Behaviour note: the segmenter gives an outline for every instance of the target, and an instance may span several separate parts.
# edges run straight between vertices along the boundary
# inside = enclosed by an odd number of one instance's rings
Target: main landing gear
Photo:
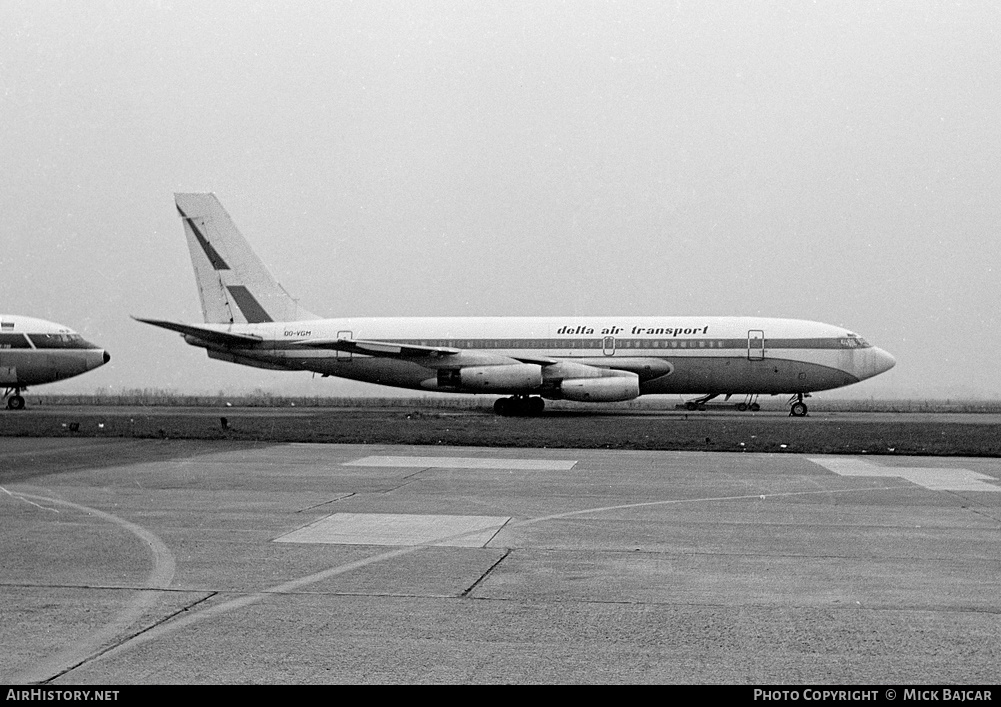
[[[684,406],[686,410],[693,411],[697,410],[702,411],[707,409],[707,403],[720,395],[718,394],[709,394],[699,398],[685,402]],[[750,410],[755,412],[760,410],[760,404],[757,402],[758,394],[751,394],[746,396],[743,402],[736,404],[735,408],[742,412]],[[727,401],[731,398],[732,394],[726,394],[725,399]]]
[[[684,405],[686,409],[690,411],[699,410],[703,411],[707,409],[706,403],[716,398],[720,394],[709,394],[691,401],[686,401]]]
[[[760,410],[760,404],[757,402],[758,394],[750,394],[746,396],[744,401],[737,404],[736,409],[741,412],[748,411],[756,412]]]
[[[803,401],[804,397],[804,393],[800,393],[790,398],[791,405],[790,408],[790,416],[806,416],[808,413],[808,407]],[[810,394],[806,394],[807,397]]]
[[[4,394],[4,397],[7,398],[7,408],[11,410],[22,410],[25,406],[25,399],[20,394],[20,388],[15,387],[7,390]],[[12,390],[14,394],[11,395]]]
[[[495,413],[502,416],[534,416],[539,415],[543,412],[545,405],[543,398],[524,395],[519,395],[506,398],[500,398],[495,401],[494,406]]]

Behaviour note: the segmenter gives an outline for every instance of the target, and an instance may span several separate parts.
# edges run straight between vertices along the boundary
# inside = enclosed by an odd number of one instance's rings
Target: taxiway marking
[[[570,470],[577,464],[576,460],[509,459],[501,458],[434,457],[413,456],[369,456],[349,462],[344,462],[344,466],[363,466],[425,468],[480,469],[532,470]]]
[[[899,477],[930,490],[1001,492],[1001,486],[997,486],[998,480],[993,477],[963,468],[933,468],[880,466],[862,459],[833,457],[835,458],[808,458],[808,460],[826,468],[831,471],[842,476],[858,476]]]
[[[461,547],[484,547],[508,521],[511,517],[479,516],[359,513],[335,513],[307,526],[277,538],[274,542],[412,546],[419,545]]]
[[[190,625],[212,619],[218,616],[259,603],[276,594],[288,594],[336,576],[417,552],[427,545],[413,545],[385,551],[376,555],[340,565],[336,565],[307,576],[300,577],[252,594],[238,597],[179,613],[141,633],[124,640],[112,649],[94,657],[94,660],[108,660],[174,633]],[[878,490],[891,490],[892,486],[879,489],[861,489],[821,490],[678,499],[668,499],[581,509],[530,518],[515,522],[511,527],[525,527],[557,519],[582,516],[616,510],[725,501],[777,499],[818,495],[847,494]],[[460,538],[446,538],[452,542]]]
[[[145,528],[112,514],[90,507],[53,497],[27,493],[7,492],[12,496],[19,498],[42,508],[38,503],[45,503],[67,507],[82,513],[92,515],[132,533],[147,546],[152,555],[152,568],[147,576],[144,588],[101,628],[77,641],[68,644],[58,654],[40,659],[33,669],[12,679],[12,683],[29,684],[45,682],[67,672],[86,661],[97,657],[110,646],[117,636],[134,624],[160,600],[160,592],[151,590],[163,590],[169,588],[175,573],[175,558],[169,549],[159,537]]]

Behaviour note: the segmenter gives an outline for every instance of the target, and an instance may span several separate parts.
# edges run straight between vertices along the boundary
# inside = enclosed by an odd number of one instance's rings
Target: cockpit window
[[[27,340],[23,334],[17,333],[0,333],[0,349],[26,349],[30,348]]]
[[[840,346],[844,348],[868,348],[872,346],[863,338],[853,334],[839,340]]]
[[[41,349],[98,349],[99,347],[86,341],[78,334],[28,334],[29,338],[36,348]]]

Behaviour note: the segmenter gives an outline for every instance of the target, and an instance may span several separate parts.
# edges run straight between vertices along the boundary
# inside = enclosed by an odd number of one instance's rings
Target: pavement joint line
[[[275,595],[290,594],[303,587],[374,564],[411,554],[435,546],[431,542],[419,545],[406,546],[334,567],[237,598],[195,612],[187,613],[182,617],[169,622],[164,622],[108,650],[95,659],[109,658],[120,652],[132,649],[193,624],[232,611],[250,606]],[[762,494],[749,494],[691,499],[674,499],[624,504],[564,512],[515,522],[505,527],[518,528],[565,517],[616,510],[664,505],[677,505],[689,503],[793,497],[810,495],[854,493],[896,489],[900,487],[886,486],[830,490],[820,490]],[[436,539],[435,544],[461,538],[470,533],[463,533],[454,537]]]
[[[165,615],[147,626],[122,639],[116,644],[106,647],[53,675],[39,682],[41,684],[46,684],[73,671],[82,666],[99,658],[124,643],[144,633],[169,620],[178,614],[183,613],[218,594],[217,590],[209,592],[200,592],[206,594],[202,598]]]
[[[355,492],[351,492],[343,496],[337,498],[333,498],[307,507],[296,510],[295,513],[301,513],[306,512],[347,499],[351,498],[357,494]]]
[[[510,548],[505,548],[503,554],[492,564],[466,589],[461,592],[459,596],[465,598],[489,576],[493,571],[498,566],[511,555],[512,551]]]
[[[420,475],[434,468],[435,467],[428,467],[424,468],[421,468],[410,473],[406,474],[401,477],[404,480],[409,481]]]

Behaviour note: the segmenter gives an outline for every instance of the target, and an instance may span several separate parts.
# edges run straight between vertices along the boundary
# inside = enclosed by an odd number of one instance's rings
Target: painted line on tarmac
[[[273,542],[286,543],[306,543],[405,546],[421,545],[426,546],[485,547],[511,518],[506,516],[432,515],[375,513],[335,513],[277,538]],[[445,543],[442,538],[461,538]]]
[[[274,587],[213,605],[202,604],[203,608],[197,610],[189,608],[162,622],[124,641],[119,645],[93,658],[94,662],[112,658],[122,652],[136,648],[169,635],[189,626],[263,601],[276,594],[288,594],[330,578],[375,564],[407,555],[432,546],[427,544],[399,548],[363,559],[329,568],[325,570],[280,584]],[[627,509],[695,503],[748,500],[760,500],[818,495],[827,495],[900,489],[898,485],[881,487],[754,494],[686,499],[678,499],[622,504],[558,513],[525,520],[509,524],[507,528],[518,528],[558,519],[588,514]],[[436,539],[435,545],[461,541],[472,533],[466,532],[454,536]]]
[[[159,599],[158,590],[167,589],[172,581],[175,573],[175,558],[169,549],[158,536],[144,528],[112,514],[93,508],[56,498],[32,494],[7,491],[10,495],[33,505],[39,505],[35,501],[68,507],[86,514],[91,514],[120,527],[138,537],[150,550],[153,556],[153,567],[146,580],[147,588],[137,590],[138,596],[130,601],[118,614],[100,630],[65,648],[60,652],[33,667],[32,671],[13,678],[12,682],[18,684],[42,683],[67,672],[98,655],[105,646],[116,638],[127,628],[138,621]]]
[[[1001,486],[995,485],[1000,481],[993,477],[963,468],[919,467],[903,467],[881,466],[862,459],[839,457],[806,459],[842,476],[898,477],[933,491],[964,491],[1001,492]]]
[[[3,459],[25,457],[30,458],[52,456],[81,451],[98,451],[102,448],[111,446],[118,447],[131,447],[140,445],[147,440],[136,440],[126,441],[119,438],[89,438],[91,441],[79,440],[71,440],[72,443],[61,446],[54,446],[46,448],[38,448],[16,451],[3,451]]]
[[[411,456],[370,456],[341,464],[345,466],[365,466],[417,468],[534,470],[570,470],[579,462],[575,460],[556,460],[513,458],[509,459],[501,458],[437,457]]]

